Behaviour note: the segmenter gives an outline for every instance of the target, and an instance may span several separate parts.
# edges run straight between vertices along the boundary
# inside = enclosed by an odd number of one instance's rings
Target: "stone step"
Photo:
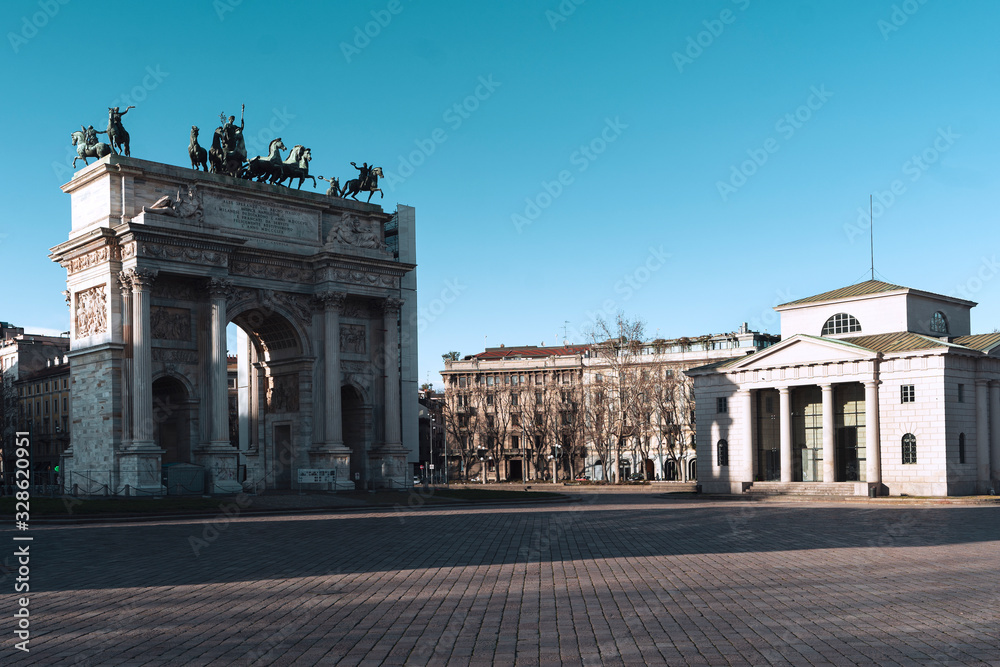
[[[835,496],[853,496],[858,494],[858,483],[852,482],[831,483],[809,482],[793,482],[789,483],[775,482],[754,482],[747,492],[752,495],[812,495]]]

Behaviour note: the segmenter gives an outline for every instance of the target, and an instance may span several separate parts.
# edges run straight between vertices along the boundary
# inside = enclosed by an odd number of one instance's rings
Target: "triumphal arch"
[[[72,197],[72,228],[68,240],[52,249],[51,258],[67,269],[67,301],[71,314],[72,442],[62,464],[67,484],[97,485],[143,493],[163,493],[164,472],[174,463],[204,468],[207,492],[299,488],[302,471],[327,471],[310,477],[314,489],[406,486],[417,454],[414,209],[402,206],[392,215],[371,204],[110,154],[76,174],[62,189]],[[237,324],[245,348],[234,365],[226,326]]]

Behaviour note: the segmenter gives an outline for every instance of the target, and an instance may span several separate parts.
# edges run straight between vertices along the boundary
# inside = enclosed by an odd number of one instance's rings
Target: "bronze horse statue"
[[[308,164],[311,159],[311,149],[303,147],[302,145],[295,145],[290,152],[287,158],[281,163],[277,175],[271,178],[270,183],[281,185],[284,180],[288,179],[290,188],[292,179],[299,178],[299,182],[298,189],[300,189],[306,177],[312,179],[315,188],[316,182],[316,178],[308,173]]]
[[[107,131],[110,146],[116,154],[123,154],[130,158],[130,150],[129,146],[130,138],[128,133],[124,128],[121,121],[121,117],[127,113],[130,109],[135,108],[134,105],[130,105],[123,111],[119,111],[118,107],[109,108],[109,119]]]
[[[78,159],[83,159],[86,165],[88,165],[87,158],[94,158],[100,159],[107,155],[111,154],[112,150],[109,144],[101,142],[91,145],[86,145],[86,135],[85,130],[71,133],[72,143],[76,147],[78,156],[73,161],[73,166],[74,170]]]
[[[376,190],[380,193],[380,198],[384,198],[384,193],[378,186],[378,177],[384,177],[381,167],[373,167],[370,171],[366,183],[362,184],[360,179],[351,179],[346,182],[340,197],[346,198],[348,195],[357,200],[356,195],[363,191],[369,191],[368,203]]]
[[[198,170],[199,164],[204,171],[208,171],[207,154],[206,149],[200,146],[198,142],[199,128],[196,126],[192,126],[191,131],[189,149],[189,154],[193,169]]]
[[[250,180],[255,178],[259,181],[263,181],[268,178],[272,178],[280,171],[282,162],[281,158],[280,151],[287,149],[280,137],[273,140],[269,143],[268,156],[265,158],[257,156],[249,161],[247,166],[239,173],[240,177]]]

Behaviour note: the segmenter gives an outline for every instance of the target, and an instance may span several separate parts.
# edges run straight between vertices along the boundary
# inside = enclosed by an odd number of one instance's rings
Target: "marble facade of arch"
[[[157,429],[164,417],[153,401],[153,379],[173,378],[186,392],[190,462],[205,467],[212,492],[295,487],[298,469],[337,469],[337,489],[366,485],[403,486],[409,478],[406,462],[415,455],[416,421],[414,407],[411,444],[408,402],[416,404],[415,349],[415,286],[412,250],[412,209],[391,216],[377,206],[112,155],[77,173],[63,189],[73,197],[73,227],[68,241],[53,248],[51,258],[66,268],[72,324],[73,439],[63,465],[67,473],[100,473],[118,490],[125,485],[140,492],[160,493],[159,470],[164,460]],[[250,401],[247,412],[248,440],[246,450],[235,447],[230,438],[226,326],[235,322],[249,338]],[[356,424],[351,423],[354,450],[345,444],[341,390],[351,386],[365,416],[360,441]],[[147,208],[166,194],[185,204],[168,210]],[[389,221],[398,222],[400,249],[386,246]],[[369,230],[364,234],[338,234],[341,227]]]

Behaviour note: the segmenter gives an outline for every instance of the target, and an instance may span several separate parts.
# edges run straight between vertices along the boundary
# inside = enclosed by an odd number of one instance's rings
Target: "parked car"
[[[637,472],[633,473],[629,476],[629,481],[643,481],[644,477],[642,473]]]
[[[578,475],[575,479],[577,481],[589,481],[590,477],[588,475],[580,474],[582,475]]]
[[[414,476],[413,479],[413,484],[416,485],[420,485],[421,483],[421,478],[418,476]]]

